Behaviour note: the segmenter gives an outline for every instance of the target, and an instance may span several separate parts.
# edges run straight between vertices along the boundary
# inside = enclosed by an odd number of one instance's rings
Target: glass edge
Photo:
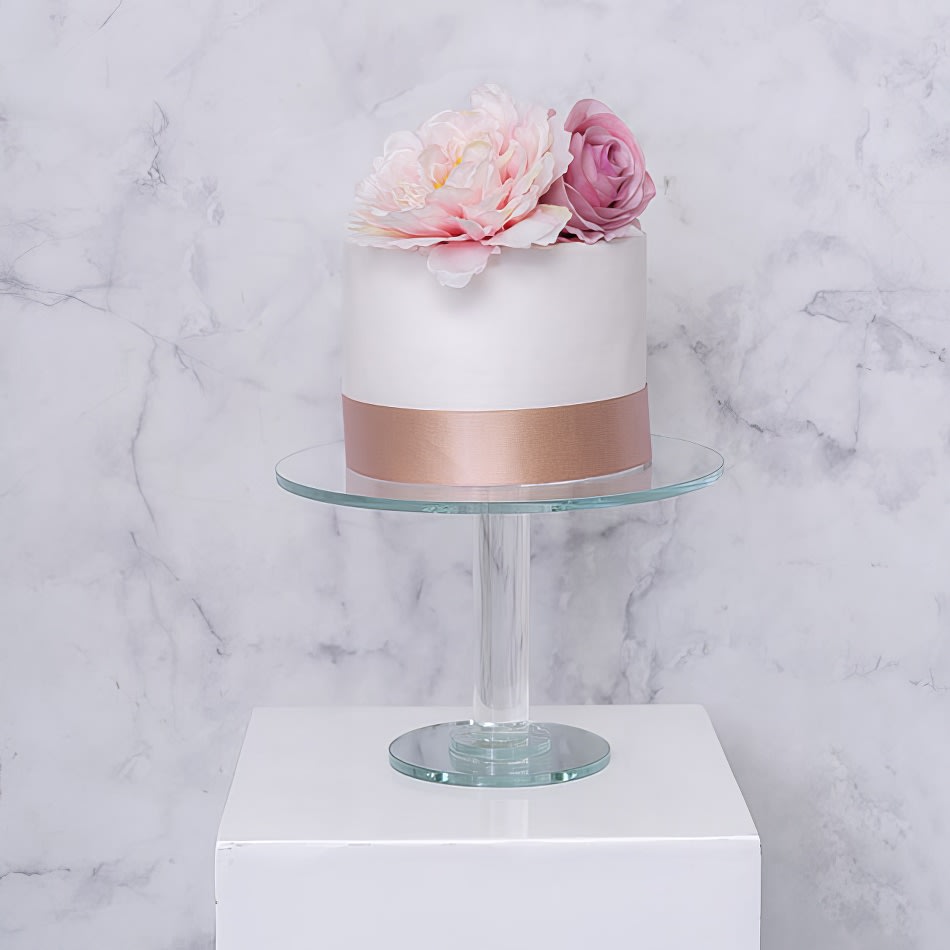
[[[358,509],[439,514],[529,514],[601,509],[628,506],[673,498],[707,487],[720,479],[724,471],[724,459],[716,450],[702,446],[719,457],[719,465],[714,471],[674,485],[637,492],[576,498],[553,499],[548,501],[412,501],[402,502],[397,499],[388,499],[312,488],[293,481],[280,473],[278,469],[283,459],[275,465],[275,474],[278,485],[290,493],[313,501]]]

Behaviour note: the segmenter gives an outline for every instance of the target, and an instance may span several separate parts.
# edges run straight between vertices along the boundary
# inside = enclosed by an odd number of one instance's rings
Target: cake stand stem
[[[530,515],[481,514],[476,517],[473,574],[476,626],[476,654],[473,722],[487,730],[516,730],[526,728],[528,720],[529,684]]]
[[[546,722],[532,722],[529,717],[529,630],[530,516],[526,514],[481,514],[476,516],[473,572],[476,625],[474,711],[471,719],[424,726],[397,737],[389,746],[390,763],[399,772],[426,781],[467,786],[522,787],[561,783],[594,774],[606,766],[609,759],[609,745],[603,738],[575,726]]]
[[[529,721],[529,638],[530,518],[528,514],[489,514],[478,514],[475,524],[473,571],[476,629],[474,709],[472,721],[460,725],[451,735],[450,750],[457,766],[489,774],[500,769],[509,779],[516,772],[524,773],[530,762],[547,753],[551,746],[550,733]]]

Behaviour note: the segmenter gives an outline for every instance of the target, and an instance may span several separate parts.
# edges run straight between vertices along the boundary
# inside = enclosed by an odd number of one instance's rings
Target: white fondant
[[[595,244],[567,243],[525,250],[505,248],[464,290],[439,286],[419,252],[346,246],[343,394],[358,401],[398,407],[449,410],[481,410],[531,408],[591,402],[638,392],[646,383],[646,238],[639,235]]]

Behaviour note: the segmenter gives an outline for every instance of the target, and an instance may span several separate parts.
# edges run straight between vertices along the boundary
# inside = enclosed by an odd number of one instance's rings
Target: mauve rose
[[[608,240],[628,235],[639,226],[638,218],[656,193],[654,183],[646,170],[644,156],[630,129],[604,103],[587,98],[576,104],[566,119],[565,129],[571,136],[570,149],[573,159],[562,177],[558,179],[541,199],[544,204],[565,206],[573,213],[562,234],[572,235],[589,244],[604,238]]]

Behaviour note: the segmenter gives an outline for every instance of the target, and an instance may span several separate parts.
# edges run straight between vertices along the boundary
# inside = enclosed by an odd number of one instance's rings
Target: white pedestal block
[[[219,830],[216,855],[217,950],[399,950],[431,945],[459,950],[592,947],[664,950],[755,950],[759,947],[760,847],[757,832],[706,713],[700,706],[534,707],[535,719],[565,722],[597,732],[612,743],[612,763],[598,775],[558,786],[507,790],[457,788],[430,784],[399,775],[388,765],[387,744],[399,734],[424,724],[467,718],[463,710],[432,708],[332,708],[256,709],[252,716]]]

